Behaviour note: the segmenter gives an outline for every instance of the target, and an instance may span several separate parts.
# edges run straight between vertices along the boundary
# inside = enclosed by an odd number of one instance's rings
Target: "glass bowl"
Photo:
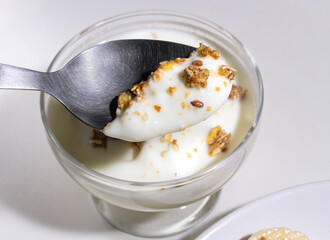
[[[222,160],[202,171],[187,177],[168,181],[156,182],[136,182],[117,179],[101,174],[87,167],[72,156],[63,147],[56,137],[49,123],[49,102],[55,100],[50,96],[41,92],[40,103],[41,115],[50,145],[59,162],[71,177],[80,185],[92,195],[96,207],[103,217],[115,227],[130,234],[147,237],[158,237],[176,234],[193,226],[204,218],[214,205],[220,189],[234,174],[251,149],[255,139],[263,103],[263,88],[260,74],[253,58],[246,48],[231,34],[221,27],[207,20],[189,14],[166,11],[141,11],[121,15],[103,20],[87,28],[75,36],[61,49],[52,62],[48,71],[56,71],[65,65],[68,61],[81,52],[99,43],[111,40],[126,38],[125,34],[131,31],[154,29],[160,29],[165,31],[174,31],[193,34],[204,41],[221,46],[221,53],[230,56],[235,66],[243,71],[249,82],[255,109],[252,123],[238,147]],[[173,39],[175,41],[190,45],[189,40]]]

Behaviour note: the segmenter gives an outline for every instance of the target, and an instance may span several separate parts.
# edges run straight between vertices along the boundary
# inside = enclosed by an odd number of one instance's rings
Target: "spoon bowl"
[[[59,101],[74,115],[83,122],[92,127],[100,130],[115,117],[115,110],[117,106],[117,98],[121,93],[129,90],[136,84],[147,78],[149,74],[157,68],[160,62],[167,60],[172,60],[181,57],[188,57],[190,53],[197,48],[172,42],[153,40],[142,40],[120,40],[102,43],[91,48],[74,57],[66,66],[56,72],[44,73],[3,64],[0,64],[0,89],[22,89],[43,91],[53,96]]]

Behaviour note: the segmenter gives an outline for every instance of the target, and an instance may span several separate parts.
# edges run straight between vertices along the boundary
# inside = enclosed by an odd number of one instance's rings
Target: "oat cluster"
[[[209,70],[207,69],[202,69],[198,67],[194,66],[190,66],[184,70],[184,72],[183,76],[185,80],[185,85],[190,88],[196,87],[197,88],[201,88],[199,87],[206,88],[207,86],[207,80],[209,76]]]
[[[200,68],[204,65],[202,60],[196,60],[192,62],[192,63],[189,67],[184,70],[183,78],[185,79],[185,85],[190,88],[194,87],[198,88],[202,87],[203,88],[207,87],[207,80],[209,77],[211,73],[209,69],[204,68],[204,69]],[[198,55],[199,56],[203,58],[207,58],[211,57],[216,60],[220,58],[219,53],[217,50],[212,50],[211,48],[200,43],[200,47],[197,51]]]
[[[237,70],[233,68],[226,65],[222,65],[219,67],[218,74],[221,76],[225,77],[229,80],[231,81],[234,80]]]
[[[132,101],[132,94],[129,92],[124,92],[120,94],[118,98],[118,108],[122,110],[123,110],[130,107],[132,104],[131,99]]]
[[[210,156],[214,156],[221,152],[226,150],[226,147],[228,143],[231,136],[231,133],[226,133],[226,131],[222,129],[220,125],[218,125],[211,130],[208,136],[207,142],[209,146],[209,154]]]
[[[89,141],[92,146],[96,148],[100,147],[101,148],[106,148],[107,146],[107,136],[102,133],[102,132],[95,129],[93,129],[90,135],[90,141]]]
[[[228,98],[232,100],[243,99],[245,98],[247,91],[248,90],[245,90],[243,91],[242,87],[238,86],[234,84],[233,83],[232,88],[230,93],[228,97]]]
[[[217,50],[213,50],[209,47],[204,45],[205,44],[200,43],[200,46],[198,50],[198,53],[200,57],[206,57],[204,58],[210,57],[214,58],[216,60],[220,58],[219,53]]]
[[[131,91],[124,92],[119,95],[117,104],[119,109],[124,110],[128,108],[133,104],[132,99],[133,99],[133,94],[140,99],[143,99],[144,91],[145,87],[146,88],[147,83],[146,81],[142,81],[138,84],[136,84],[132,87]],[[133,92],[134,93],[132,94],[131,92]]]
[[[152,77],[154,81],[155,82],[161,81],[160,80],[164,74],[163,70],[162,72],[160,68],[158,68],[152,75]]]
[[[139,83],[134,85],[131,90],[136,96],[143,96],[144,94],[144,90],[146,87],[147,83],[146,81],[142,81]]]

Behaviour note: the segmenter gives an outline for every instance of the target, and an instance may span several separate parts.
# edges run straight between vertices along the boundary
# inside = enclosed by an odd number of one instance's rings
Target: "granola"
[[[132,94],[129,92],[124,92],[120,94],[118,98],[118,108],[122,110],[126,110],[124,109],[129,108],[132,103],[131,101],[132,99]]]
[[[192,87],[200,88],[198,87],[206,88],[207,84],[207,80],[209,76],[209,70],[207,69],[202,69],[194,66],[190,66],[184,70],[184,72],[183,76],[185,80],[185,84],[187,87],[194,88]]]
[[[130,90],[137,96],[143,96],[144,94],[144,90],[146,87],[147,83],[146,81],[142,81],[139,83],[134,85],[132,89]]]
[[[99,148],[98,147],[102,148],[106,148],[107,146],[107,136],[105,135],[101,132],[95,129],[92,129],[92,131],[90,135],[90,139],[89,141],[91,145],[95,148]]]
[[[231,137],[231,133],[227,133],[226,131],[222,129],[220,125],[218,125],[211,130],[208,136],[207,142],[209,146],[209,154],[210,156],[214,156],[221,152],[221,151],[225,151],[230,138]]]
[[[211,57],[215,59],[216,60],[220,58],[219,53],[217,50],[213,50],[209,47],[201,43],[200,44],[200,48],[199,46],[198,52],[199,56],[204,57]]]
[[[238,86],[234,84],[233,83],[231,91],[228,98],[232,100],[243,99],[244,99],[247,93],[247,90],[245,90],[243,91],[242,87]]]
[[[233,68],[226,65],[222,65],[219,67],[218,74],[221,76],[225,77],[229,80],[231,81],[234,80],[237,70]]]

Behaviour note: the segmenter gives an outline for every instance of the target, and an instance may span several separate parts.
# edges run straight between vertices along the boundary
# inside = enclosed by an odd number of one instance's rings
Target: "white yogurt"
[[[255,114],[255,108],[249,87],[249,80],[245,79],[244,70],[228,58],[224,58],[229,64],[238,70],[234,83],[241,86],[248,91],[247,95],[243,101],[235,100],[226,100],[220,110],[204,121],[181,131],[172,134],[171,138],[176,140],[177,146],[173,147],[173,144],[169,141],[165,141],[163,136],[158,137],[145,141],[142,145],[140,150],[130,142],[111,138],[107,139],[107,148],[95,148],[90,144],[89,140],[92,129],[73,117],[62,105],[55,100],[49,101],[48,115],[49,123],[52,130],[58,140],[67,152],[83,164],[92,169],[103,174],[116,178],[125,180],[146,182],[164,181],[187,176],[196,173],[221,160],[235,149],[240,143],[252,125]],[[200,42],[210,45],[221,52],[221,48],[208,43],[205,39],[199,38],[192,34],[154,29],[156,30],[150,30],[131,32],[130,34],[118,35],[113,39],[108,40],[135,38],[140,38],[151,39],[156,37],[161,40],[175,41],[197,47]],[[226,132],[231,133],[231,137],[226,151],[212,157],[208,153],[207,137],[210,131],[219,124]]]
[[[117,117],[103,129],[104,134],[108,136],[133,142],[145,141],[158,136],[179,131],[202,121],[209,117],[217,111],[227,99],[231,91],[232,83],[227,77],[219,75],[218,71],[220,66],[224,66],[229,64],[222,57],[216,58],[210,57],[201,57],[196,50],[188,59],[180,59],[181,61],[174,61],[162,63],[156,72],[160,77],[156,77],[153,73],[149,78],[141,96],[135,97],[131,102],[132,106],[122,111],[117,109]],[[195,68],[199,70],[208,70],[208,75],[205,87],[190,87],[186,86],[184,76],[184,71],[196,61],[200,62],[203,65]],[[197,105],[198,103],[203,105]]]

